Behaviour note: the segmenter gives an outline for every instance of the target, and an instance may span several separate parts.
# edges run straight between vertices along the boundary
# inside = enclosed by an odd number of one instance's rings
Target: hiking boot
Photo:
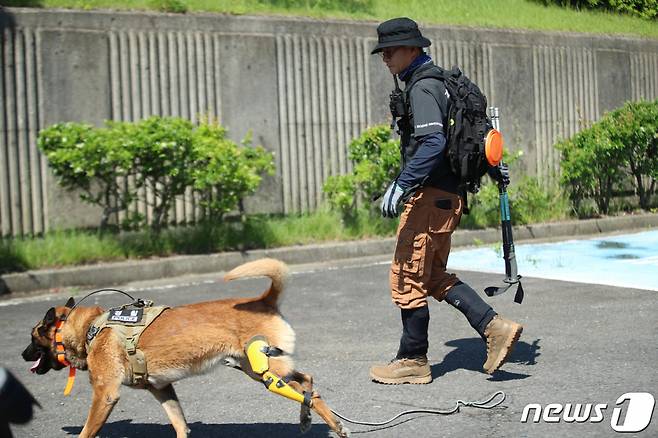
[[[502,366],[503,363],[507,360],[520,336],[524,328],[519,324],[496,315],[489,323],[486,327],[484,333],[487,345],[487,359],[483,366],[484,372],[491,374]]]
[[[406,383],[415,384],[427,384],[432,382],[431,371],[426,356],[408,359],[406,358],[392,360],[388,365],[375,365],[370,368],[370,376],[373,381],[386,384],[402,384]]]

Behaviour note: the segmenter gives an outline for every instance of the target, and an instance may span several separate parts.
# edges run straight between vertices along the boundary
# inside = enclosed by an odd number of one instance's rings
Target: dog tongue
[[[39,365],[42,357],[40,356],[33,364],[30,369],[30,371],[34,373]]]

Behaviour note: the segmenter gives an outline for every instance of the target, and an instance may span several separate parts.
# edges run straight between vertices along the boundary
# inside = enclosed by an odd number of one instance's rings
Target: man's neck
[[[423,52],[421,52],[411,63],[408,67],[398,74],[398,76],[402,81],[407,82],[409,81],[414,71],[420,66],[432,60],[430,56]]]

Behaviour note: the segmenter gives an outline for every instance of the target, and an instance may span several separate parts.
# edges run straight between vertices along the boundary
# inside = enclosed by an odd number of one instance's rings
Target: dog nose
[[[34,357],[35,351],[35,350],[32,344],[31,344],[27,346],[27,347],[22,353],[22,355],[23,359],[27,361],[33,360],[37,359]]]

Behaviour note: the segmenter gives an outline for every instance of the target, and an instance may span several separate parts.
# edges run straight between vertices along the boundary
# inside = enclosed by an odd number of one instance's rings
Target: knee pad
[[[302,394],[298,392],[289,386],[284,379],[270,371],[269,370],[269,357],[274,357],[282,354],[281,350],[275,347],[270,346],[266,339],[261,336],[255,336],[249,341],[245,347],[245,351],[251,371],[262,381],[267,389],[272,392],[310,407],[311,405],[311,394],[306,393]]]

